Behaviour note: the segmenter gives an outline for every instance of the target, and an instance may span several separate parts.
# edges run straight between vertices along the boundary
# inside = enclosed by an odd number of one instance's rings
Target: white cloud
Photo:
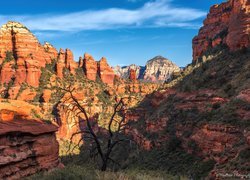
[[[202,11],[196,9],[180,7],[174,7],[171,0],[156,0],[149,2],[145,3],[142,7],[132,10],[128,9],[114,8],[105,9],[101,10],[91,10],[72,13],[64,14],[46,14],[36,15],[14,16],[16,15],[8,16],[0,15],[0,23],[3,24],[7,22],[5,21],[12,20],[18,21],[26,25],[30,29],[34,31],[65,31],[76,32],[86,30],[100,30],[107,29],[130,28],[157,27],[169,27],[192,28],[197,28],[197,24],[194,21],[206,15],[206,13]]]

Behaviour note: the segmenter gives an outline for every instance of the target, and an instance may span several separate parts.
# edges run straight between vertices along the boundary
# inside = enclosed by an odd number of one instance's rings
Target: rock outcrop
[[[103,82],[111,86],[112,86],[114,82],[114,78],[115,76],[114,72],[110,66],[108,64],[106,58],[103,57],[98,63],[98,74],[102,82]]]
[[[169,60],[161,56],[156,56],[156,57],[148,61],[146,65],[146,69],[144,73],[143,79],[149,81],[154,81],[152,82],[159,81],[165,81],[170,80],[173,73],[181,71],[180,70],[180,68],[172,62]]]
[[[9,22],[2,26],[0,30],[0,78],[1,90],[6,92],[4,96],[12,99],[17,99],[17,95],[19,95],[20,91],[23,91],[22,86],[24,84],[33,87],[38,88],[41,82],[45,81],[44,77],[41,79],[42,73],[46,70],[47,64],[54,71],[56,71],[56,76],[61,79],[64,78],[64,73],[68,72],[75,75],[77,68],[82,68],[88,79],[95,81],[97,76],[105,83],[112,86],[115,74],[109,66],[104,58],[100,62],[96,62],[89,54],[85,54],[84,59],[80,58],[78,63],[74,61],[74,57],[72,51],[69,49],[64,50],[60,48],[59,53],[52,45],[47,42],[43,45],[41,45],[36,37],[23,25],[17,22]]]
[[[136,73],[136,78],[141,80],[153,82],[162,81],[166,81],[170,80],[173,74],[180,71],[181,70],[179,67],[169,60],[161,56],[157,56],[152,59],[148,61],[147,62],[145,67],[141,66],[133,65],[135,64],[128,66],[122,66],[124,67],[117,66],[113,68],[116,74],[123,78],[128,79],[130,78],[130,70],[133,69]]]
[[[209,50],[220,45],[228,46],[231,51],[234,51],[245,47],[249,47],[250,43],[250,29],[249,25],[250,21],[250,4],[249,0],[230,0],[219,5],[215,5],[211,7],[210,11],[207,17],[204,21],[204,26],[200,29],[199,33],[193,40],[193,61],[195,61],[205,53]]]
[[[63,49],[60,49],[58,56],[58,59],[56,65],[56,69],[57,75],[59,78],[63,78],[63,72],[65,65],[65,53]]]
[[[13,22],[9,22],[2,26],[0,30],[0,50],[1,48],[0,57],[0,64],[2,65],[1,72],[1,83],[8,83],[13,77],[15,80],[15,84],[19,84],[25,82],[33,86],[37,87],[39,83],[39,79],[41,74],[41,67],[45,67],[45,64],[51,62],[51,59],[49,58],[49,54],[45,53],[44,47],[39,43],[37,39],[26,27],[19,23]]]
[[[72,52],[67,48],[65,53],[62,49],[58,52],[53,46],[46,42],[44,45],[41,45],[36,37],[23,25],[19,23],[15,22],[9,22],[2,26],[0,30],[0,62],[1,66],[0,75],[0,83],[4,83],[8,84],[10,82],[16,86],[20,86],[22,83],[26,83],[31,86],[35,87],[39,87],[39,82],[41,75],[41,68],[44,68],[46,64],[50,64],[53,60],[57,62],[57,72],[59,77],[62,77],[63,73],[63,68],[69,69],[71,73],[74,73],[74,69],[78,66],[76,62],[74,62]]]
[[[97,72],[97,63],[92,56],[86,53],[84,54],[83,65],[84,71],[86,75],[86,77],[90,80],[91,80],[95,81],[96,80]]]
[[[143,78],[144,70],[145,72],[145,67],[143,66],[138,66],[134,64],[127,66],[117,66],[113,67],[113,69],[118,76],[125,79],[128,79],[130,74],[129,73],[130,69],[132,69],[136,71],[136,79],[141,79]]]
[[[113,86],[114,82],[115,74],[113,70],[108,64],[106,58],[103,57],[100,61],[95,61],[93,57],[90,54],[86,53],[85,52],[83,60],[80,56],[79,61],[79,67],[82,68],[88,80],[96,81],[96,78],[99,77],[102,82],[108,84],[109,86]]]
[[[1,100],[0,105],[0,172],[0,179],[19,179],[26,176],[34,174],[43,170],[50,170],[59,166],[60,163],[58,155],[59,147],[55,134],[57,130],[56,126],[45,122],[38,119],[32,119],[31,114],[35,112],[36,107],[20,101],[12,101],[6,102],[3,100]]]
[[[49,55],[50,59],[54,60],[57,59],[58,55],[58,52],[56,48],[48,42],[45,42],[43,46],[45,50]],[[49,63],[49,60],[45,61],[47,62],[48,61]]]
[[[74,59],[72,51],[70,49],[66,49],[65,51],[62,49],[60,49],[58,56],[58,58],[56,62],[56,67],[57,75],[59,78],[63,78],[63,73],[64,73],[63,71],[67,69],[70,73],[75,74],[75,70],[78,66],[77,62],[74,61]]]
[[[136,79],[136,70],[132,69],[130,69],[129,72],[129,79],[132,81],[136,81],[137,77]]]

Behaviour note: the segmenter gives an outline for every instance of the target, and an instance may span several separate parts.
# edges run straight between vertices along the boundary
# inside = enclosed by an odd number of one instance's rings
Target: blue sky
[[[127,65],[132,64],[145,65],[146,61],[158,55],[161,55],[168,58],[180,66],[184,66],[192,61],[192,39],[197,33],[211,5],[223,2],[223,0],[123,0],[41,0],[21,0],[1,1],[0,12],[0,23],[3,24],[10,20],[19,21],[25,25],[37,36],[41,43],[47,41],[54,45],[57,49],[62,48],[69,48],[74,52],[75,60],[86,52],[92,54],[97,61],[103,56],[106,57],[111,65]]]

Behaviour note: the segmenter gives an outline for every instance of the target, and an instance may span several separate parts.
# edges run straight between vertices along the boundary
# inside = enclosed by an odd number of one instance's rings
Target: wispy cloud
[[[158,27],[168,27],[191,28],[197,28],[196,20],[204,16],[206,13],[202,11],[196,9],[181,7],[174,7],[174,6],[171,0],[156,0],[145,3],[142,7],[133,10],[129,9],[116,8],[112,8],[100,10],[87,10],[79,12],[70,13],[66,14],[52,14],[30,15],[20,16],[16,15],[8,16],[0,15],[0,23],[2,24],[9,20],[13,20],[21,22],[27,26],[30,29],[34,31],[62,31],[77,32],[87,30],[104,30],[108,29],[131,28]]]

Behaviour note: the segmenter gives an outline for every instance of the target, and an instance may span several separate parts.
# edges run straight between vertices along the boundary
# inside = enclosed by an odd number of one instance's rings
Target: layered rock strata
[[[193,61],[195,61],[211,49],[221,45],[227,46],[231,51],[234,51],[245,47],[245,48],[249,47],[250,41],[250,26],[249,28],[250,20],[250,4],[249,0],[230,0],[219,5],[212,6],[209,13],[204,21],[204,25],[200,30],[198,35],[194,37],[193,42]]]
[[[60,164],[58,155],[59,147],[56,137],[55,133],[57,130],[56,126],[42,121],[37,119],[31,119],[30,115],[32,112],[36,112],[36,108],[28,104],[23,102],[18,101],[8,102],[8,103],[1,101],[0,104],[0,172],[0,179],[19,179],[26,176],[34,174],[43,170],[50,170],[59,166]],[[25,107],[30,109],[21,109],[21,104]],[[33,111],[31,109],[33,107]]]
[[[109,66],[107,62],[104,57],[99,63],[93,59],[91,55],[85,54],[84,59],[80,58],[78,63],[74,61],[74,57],[72,51],[69,49],[64,50],[60,48],[59,52],[50,44],[46,41],[44,45],[41,45],[36,37],[23,25],[17,22],[11,22],[11,21],[1,27],[0,32],[0,82],[4,87],[8,88],[12,88],[13,93],[10,97],[16,97],[21,85],[26,84],[33,87],[39,87],[40,83],[40,79],[42,74],[42,68],[44,68],[50,64],[55,64],[54,68],[56,72],[57,77],[62,78],[64,77],[64,73],[67,69],[71,74],[75,75],[77,68],[83,68],[84,72],[88,79],[95,81],[97,76],[99,76],[101,80],[111,86],[113,85],[113,81],[115,75],[113,71]]]

